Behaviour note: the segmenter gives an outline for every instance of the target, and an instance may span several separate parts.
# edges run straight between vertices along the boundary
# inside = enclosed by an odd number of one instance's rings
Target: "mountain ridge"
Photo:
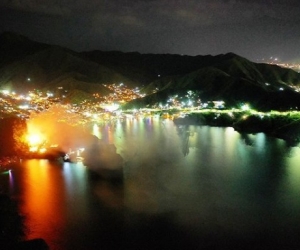
[[[149,96],[142,100],[135,100],[129,106],[139,102],[153,105],[157,102],[161,102],[165,98],[178,92],[183,94],[188,90],[196,90],[202,100],[209,100],[222,99],[232,105],[242,102],[253,103],[253,107],[267,109],[287,109],[300,106],[300,95],[297,91],[300,86],[300,74],[292,70],[283,68],[273,65],[252,62],[243,57],[231,52],[214,56],[210,55],[201,55],[193,56],[173,54],[142,54],[138,52],[104,51],[99,50],[83,52],[76,52],[63,47],[35,42],[25,37],[10,33],[0,34],[0,83],[0,87],[8,86],[22,88],[29,87],[54,88],[61,85],[67,88],[73,88],[90,94],[94,91],[108,93],[103,84],[123,82],[130,87],[140,86]],[[26,80],[30,78],[30,83]]]

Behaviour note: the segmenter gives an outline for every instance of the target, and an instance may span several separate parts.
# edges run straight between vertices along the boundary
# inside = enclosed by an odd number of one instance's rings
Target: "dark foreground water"
[[[2,177],[0,183],[5,190],[19,200],[21,213],[25,215],[28,239],[35,238],[44,238],[52,249],[216,249],[264,249],[268,246],[274,249],[297,249],[300,245],[299,235],[300,231],[300,147],[290,147],[282,140],[268,137],[262,133],[255,135],[242,135],[229,128],[190,126],[176,127],[171,120],[148,119],[134,119],[98,127],[94,126],[93,133],[110,143],[114,143],[125,160],[124,175],[124,184],[115,184],[90,176],[87,168],[80,163],[51,163],[46,160],[28,160],[16,165],[6,181]]]

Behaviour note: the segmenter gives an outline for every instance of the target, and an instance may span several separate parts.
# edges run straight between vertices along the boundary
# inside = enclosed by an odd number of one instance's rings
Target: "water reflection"
[[[22,170],[14,180],[14,191],[20,185],[20,196],[23,203],[22,210],[27,216],[27,224],[30,230],[28,237],[43,237],[55,249],[114,249],[141,249],[168,248],[175,238],[178,248],[195,249],[217,245],[229,244],[229,239],[238,240],[242,245],[248,243],[252,246],[264,246],[265,243],[277,245],[295,243],[297,238],[293,232],[300,231],[300,196],[299,172],[300,151],[299,147],[289,148],[284,141],[268,137],[261,133],[254,135],[242,135],[230,128],[221,128],[202,126],[175,126],[172,121],[153,118],[131,119],[98,127],[99,138],[115,145],[125,161],[124,173],[125,179],[121,186],[93,176],[83,164],[56,164],[46,161],[26,161],[20,166]]]
[[[43,237],[50,242],[59,244],[61,240],[60,235],[63,235],[63,231],[66,224],[67,216],[66,202],[64,193],[65,191],[62,185],[63,181],[63,177],[59,171],[53,171],[53,168],[57,168],[58,166],[52,164],[45,160],[30,160],[24,162],[23,166],[26,174],[22,178],[23,183],[22,186],[23,190],[22,199],[23,197],[22,210],[26,217],[27,225],[29,232],[30,238],[36,238]]]
[[[187,126],[181,126],[183,127],[178,127],[178,129],[177,131],[181,141],[182,147],[182,151],[184,156],[188,155],[190,147],[190,140],[191,132],[189,131]]]
[[[12,171],[10,170],[8,174],[9,176],[9,194],[12,195],[13,195],[14,191],[14,179]]]
[[[284,178],[283,190],[286,191],[284,195],[285,202],[288,202],[290,206],[294,208],[294,209],[298,209],[300,205],[299,195],[300,185],[300,164],[299,166],[300,158],[300,148],[298,147],[294,147],[290,150],[289,155],[289,157],[285,158],[287,169],[285,173]]]
[[[254,142],[253,143],[253,139],[251,139],[250,135],[245,133],[241,133],[241,138],[245,143],[247,145],[252,146]]]

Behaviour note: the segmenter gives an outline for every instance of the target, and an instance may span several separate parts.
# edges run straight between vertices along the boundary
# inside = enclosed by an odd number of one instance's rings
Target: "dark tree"
[[[18,118],[16,117],[8,117],[10,118],[5,118],[0,120],[0,156],[20,156],[24,154],[26,152],[27,148],[25,140],[26,131],[27,131],[26,121]]]

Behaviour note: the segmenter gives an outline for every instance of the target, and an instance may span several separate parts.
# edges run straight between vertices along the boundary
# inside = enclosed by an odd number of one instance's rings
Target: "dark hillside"
[[[195,90],[202,100],[224,100],[229,105],[237,105],[242,102],[249,102],[253,107],[265,109],[287,109],[300,107],[300,94],[297,92],[300,86],[300,74],[292,70],[283,68],[273,65],[254,63],[233,53],[222,54],[215,56],[208,55],[204,56],[195,56],[164,54],[141,54],[136,52],[126,53],[115,51],[95,51],[78,53],[62,47],[34,42],[25,37],[10,33],[3,33],[0,37],[0,87],[10,87],[22,89],[43,88],[51,90],[59,87],[63,87],[75,93],[79,93],[80,99],[85,96],[84,92],[88,94],[97,92],[103,95],[110,92],[103,84],[118,83],[124,82],[128,87],[143,86],[143,91],[149,95],[142,100],[137,100],[133,103],[141,102],[147,105],[166,101],[169,95],[182,94],[189,90]]]
[[[19,60],[6,65],[0,68],[0,82],[2,86],[18,89],[46,88],[50,89],[55,88],[58,86],[68,87],[72,86],[83,90],[95,92],[105,88],[100,84],[105,84],[119,82],[130,82],[128,79],[116,72],[106,67],[100,65],[91,61],[84,60],[80,57],[66,49],[55,46],[51,46],[46,49],[38,51],[36,53],[26,56]],[[97,83],[99,87],[95,86]]]
[[[163,54],[141,54],[136,52],[126,53],[114,51],[109,51],[107,52],[101,51],[82,52],[85,57],[115,70],[135,81],[137,81],[144,85],[146,85],[154,81],[170,76],[181,76],[198,70],[203,68],[212,67],[217,68],[232,76],[239,78],[243,78],[254,81],[258,83],[263,83],[268,82],[284,84],[291,84],[295,85],[300,84],[300,80],[299,73],[292,70],[279,67],[275,65],[261,64],[254,63],[244,58],[233,53],[222,54],[215,56],[208,55],[204,56],[194,56]]]
[[[257,69],[259,70],[266,80],[268,80],[270,84],[271,83],[277,82],[287,84],[293,86],[299,86],[300,88],[300,77],[299,79],[300,74],[290,69],[282,68],[276,65],[260,64],[256,64]]]
[[[259,109],[267,110],[271,109],[284,110],[292,108],[300,107],[300,94],[288,85],[289,82],[296,84],[300,82],[300,74],[288,69],[275,68],[271,65],[259,65],[251,62],[243,58],[230,53],[223,56],[223,59],[211,67],[206,67],[185,75],[168,77],[154,81],[145,88],[146,93],[153,93],[156,89],[160,90],[156,93],[151,95],[147,99],[152,105],[164,95],[166,99],[169,95],[182,94],[187,90],[193,90],[198,92],[202,101],[217,100],[224,100],[230,106],[237,106],[241,103],[250,102],[252,107]],[[263,73],[258,69],[262,68],[267,73]]]
[[[141,54],[137,52],[126,53],[115,51],[108,52],[100,51],[92,51],[90,52],[83,52],[82,55],[89,59],[111,68],[126,76],[134,81],[138,81],[142,84],[148,84],[154,80],[168,76],[187,74],[200,68],[208,66],[217,62],[221,56],[188,56],[169,54]]]
[[[21,59],[26,56],[36,53],[38,51],[43,50],[49,47],[50,45],[39,43],[32,41],[26,37],[13,33],[9,32],[5,32],[1,34],[0,35],[0,67],[1,67],[10,63]]]
[[[213,66],[225,72],[229,75],[233,76],[237,78],[243,78],[251,80],[253,80],[260,83],[264,82],[264,77],[262,73],[257,69],[256,64],[244,58],[239,56],[232,53],[228,53],[221,58],[223,59],[219,61],[215,64]]]

